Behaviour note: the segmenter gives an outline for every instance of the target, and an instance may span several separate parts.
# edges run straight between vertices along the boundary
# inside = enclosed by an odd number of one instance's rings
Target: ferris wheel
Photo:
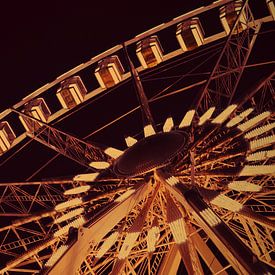
[[[275,12],[274,1],[260,1],[270,13],[256,19],[249,1],[221,0],[182,15],[143,33],[97,56],[67,72],[29,95],[13,106],[0,114],[0,175],[22,173],[26,180],[0,183],[0,274],[178,274],[272,274],[275,266],[274,251],[275,206],[274,123],[275,79],[274,60],[259,60],[254,48],[266,26],[274,28]],[[208,36],[201,18],[209,13],[216,14],[221,30]],[[33,153],[37,155],[31,166],[25,164]]]

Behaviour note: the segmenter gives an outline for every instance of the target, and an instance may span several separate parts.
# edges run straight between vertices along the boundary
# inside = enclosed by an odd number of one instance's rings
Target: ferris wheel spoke
[[[74,268],[75,272],[80,266],[83,260],[83,254],[80,255],[79,251],[81,250],[82,252],[87,251],[86,254],[88,254],[88,248],[92,242],[97,243],[105,236],[107,232],[113,228],[119,221],[125,217],[137,203],[147,195],[148,189],[147,185],[144,184],[138,188],[137,191],[127,196],[122,196],[118,199],[106,209],[102,212],[91,222],[86,225],[85,230],[83,227],[81,236],[78,237],[78,242],[73,244],[66,253],[58,262],[66,262],[73,257],[73,264],[68,271],[70,273]],[[55,272],[61,268],[61,265],[55,265],[50,269],[49,274],[55,274]],[[78,251],[78,253],[75,253],[75,250]]]
[[[224,252],[224,255],[233,267],[241,272],[246,273],[252,273],[256,270],[262,270],[262,272],[266,272],[266,270],[269,270],[264,264],[259,261],[255,261],[255,257],[239,239],[235,235],[214,213],[199,197],[197,193],[193,191],[191,191],[184,193],[174,190],[174,188],[167,185],[168,190],[173,193],[177,199],[187,208],[192,208],[194,212],[195,218],[200,224],[204,230],[215,244],[219,248]],[[208,224],[207,226],[203,225],[201,217]],[[180,192],[183,196],[179,195]]]
[[[235,213],[237,213],[242,216],[252,220],[262,225],[271,229],[275,229],[275,221],[270,220],[267,218],[256,213],[250,208],[235,200],[217,191],[207,189],[199,188],[199,193],[203,196],[204,200],[208,202],[213,205],[220,207],[220,208],[224,208]]]
[[[159,184],[158,184],[155,189],[152,195],[148,200],[140,212],[131,226],[127,231],[123,244],[120,249],[118,256],[118,258],[115,262],[111,274],[118,274],[126,263],[126,259],[131,251],[136,241],[141,233],[150,208],[152,203],[156,196],[159,188]]]
[[[21,116],[29,122],[32,126],[27,133],[31,138],[67,157],[89,168],[89,163],[92,161],[105,161],[110,159],[103,150],[108,148],[107,147],[101,148],[97,145],[91,144],[72,136],[49,125],[33,117],[13,109],[13,111]]]
[[[182,258],[188,273],[189,274],[194,274],[196,271],[199,274],[203,274],[202,268],[196,251],[195,252],[194,246],[191,239],[188,237],[190,233],[188,227],[184,218],[178,209],[176,205],[168,193],[166,194],[167,202],[167,221],[169,225],[173,235],[175,241],[179,249]]]

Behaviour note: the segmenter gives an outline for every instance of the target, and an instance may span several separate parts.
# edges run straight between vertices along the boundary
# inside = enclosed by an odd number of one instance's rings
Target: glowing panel
[[[144,128],[144,136],[146,137],[156,134],[156,133],[152,125],[150,123],[148,126],[147,124]]]
[[[267,111],[265,112],[264,112],[256,116],[245,122],[237,127],[239,129],[244,132],[245,131],[249,130],[250,129],[259,123],[263,120],[269,117],[271,113]]]
[[[59,229],[54,233],[54,237],[58,237],[65,234],[68,234],[70,227],[78,228],[83,225],[86,221],[84,217],[82,216],[80,216],[80,217],[76,219],[64,226]]]
[[[100,173],[89,173],[85,174],[81,174],[77,175],[72,179],[75,181],[80,181],[91,182],[95,180],[99,174]]]
[[[223,111],[214,119],[212,121],[213,124],[220,124],[224,122],[237,107],[237,105],[235,104],[233,104],[229,106]]]
[[[140,233],[141,232],[131,232],[126,235],[124,242],[118,255],[118,259],[125,259],[129,254],[137,239]]]
[[[119,156],[123,154],[123,151],[117,149],[112,147],[108,147],[110,148],[107,148],[104,152],[109,156],[115,159],[119,157]]]
[[[252,161],[265,160],[270,158],[275,157],[275,150],[265,150],[267,151],[262,151],[251,154],[247,156],[246,160],[248,161]]]
[[[179,128],[187,127],[191,125],[195,112],[195,110],[189,110],[185,115],[181,122],[179,126]]]
[[[119,235],[118,231],[116,231],[113,233],[107,238],[106,239],[101,246],[96,255],[96,258],[100,258],[105,255],[105,254],[113,245],[116,241]]]
[[[179,183],[179,181],[176,177],[172,176],[167,179],[166,178],[166,182],[170,185],[173,186]]]
[[[96,169],[105,169],[109,167],[111,165],[107,162],[103,161],[96,161],[92,162],[88,165]]]
[[[66,245],[62,245],[55,251],[54,251],[52,255],[49,259],[45,264],[45,267],[50,267],[54,265],[57,261],[64,253],[68,248],[70,246]]]
[[[212,107],[210,108],[200,117],[198,125],[200,126],[204,124],[209,118],[211,118],[212,115],[215,109],[215,107]]]
[[[266,147],[274,143],[275,143],[275,135],[270,135],[272,136],[267,136],[260,139],[257,139],[250,142],[250,149],[252,150],[256,150],[260,148]]]
[[[163,132],[170,132],[174,126],[174,123],[172,117],[168,117],[165,122],[163,126]]]
[[[250,139],[254,137],[259,136],[273,129],[274,127],[275,129],[275,121],[274,123],[268,124],[261,127],[259,127],[249,132],[245,135],[245,138]]]
[[[275,173],[275,165],[246,165],[244,167],[239,174],[239,176],[248,176],[265,175],[274,175]]]
[[[186,232],[183,218],[180,218],[171,222],[169,222],[169,226],[172,232],[173,236],[174,239],[177,244],[180,244],[186,241],[187,240],[187,236]]]
[[[126,199],[132,194],[135,192],[135,189],[132,189],[128,190],[117,198],[115,201],[116,202],[121,202]]]
[[[160,236],[160,231],[158,226],[154,226],[152,227],[148,230],[147,241],[147,246],[148,252],[152,253],[153,252],[155,251],[155,246]]]
[[[253,108],[249,108],[233,118],[226,124],[227,125],[225,126],[229,128],[234,126],[246,118],[253,110]]]
[[[67,195],[72,195],[79,194],[84,192],[88,192],[86,191],[90,190],[91,187],[88,185],[84,185],[70,189],[67,190],[62,194]]]
[[[74,210],[67,212],[69,213],[64,214],[63,213],[60,217],[55,219],[54,222],[55,223],[60,223],[64,221],[75,217],[83,213],[84,212],[84,208],[80,207],[81,208],[78,208]]]
[[[210,208],[206,208],[208,209],[205,209],[201,211],[200,210],[200,214],[206,221],[210,226],[215,226],[221,223],[221,221],[216,215]]]
[[[224,208],[231,211],[236,212],[237,212],[243,208],[243,205],[240,203],[222,194],[219,195],[210,201],[213,204],[222,208]]]
[[[82,204],[82,199],[78,198],[74,198],[74,199],[69,200],[61,203],[55,206],[55,210],[58,211],[63,210],[70,207],[76,206]]]
[[[136,139],[130,136],[129,136],[125,138],[125,141],[127,145],[127,147],[130,147],[136,143],[138,141]]]
[[[258,185],[245,181],[233,181],[228,184],[228,188],[234,190],[241,192],[256,192],[261,191],[262,187]]]

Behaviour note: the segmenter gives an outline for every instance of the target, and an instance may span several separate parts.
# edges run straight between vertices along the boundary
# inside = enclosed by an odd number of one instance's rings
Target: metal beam
[[[57,274],[75,274],[83,261],[89,253],[91,246],[96,244],[117,224],[125,217],[129,214],[134,206],[138,204],[141,200],[145,198],[149,191],[147,182],[140,187],[131,195],[121,203],[117,204],[108,211],[99,216],[90,226],[81,228],[79,231],[78,239],[69,249],[57,263],[49,270],[48,274],[52,275]]]
[[[90,169],[92,169],[89,165],[90,162],[95,161],[105,161],[110,158],[103,152],[103,148],[101,148],[97,145],[86,142],[69,134],[64,132],[49,125],[33,117],[18,111],[14,109],[11,110],[16,113],[28,120],[34,123],[38,123],[42,126],[39,129],[35,130],[35,126],[27,132],[27,135],[33,139],[55,151],[65,156]]]
[[[162,261],[160,268],[158,271],[158,274],[161,275],[176,275],[181,261],[181,256],[177,245],[175,244],[174,244],[170,246],[169,250]]]

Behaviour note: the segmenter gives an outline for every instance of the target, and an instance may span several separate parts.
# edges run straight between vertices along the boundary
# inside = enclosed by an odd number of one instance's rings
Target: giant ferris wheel
[[[190,274],[272,274],[275,266],[274,257],[274,191],[275,157],[274,114],[274,54],[267,60],[261,60],[255,48],[261,40],[261,34],[274,30],[275,10],[273,0],[259,1],[269,13],[255,18],[250,1],[221,0],[182,15],[124,42],[78,66],[37,90],[0,114],[0,222],[0,274],[151,274]],[[215,14],[221,30],[211,35],[206,34],[202,18]],[[13,171],[16,175],[22,173],[26,180],[2,181]],[[37,157],[28,170],[25,164],[35,152]],[[92,119],[82,127],[84,116]]]

